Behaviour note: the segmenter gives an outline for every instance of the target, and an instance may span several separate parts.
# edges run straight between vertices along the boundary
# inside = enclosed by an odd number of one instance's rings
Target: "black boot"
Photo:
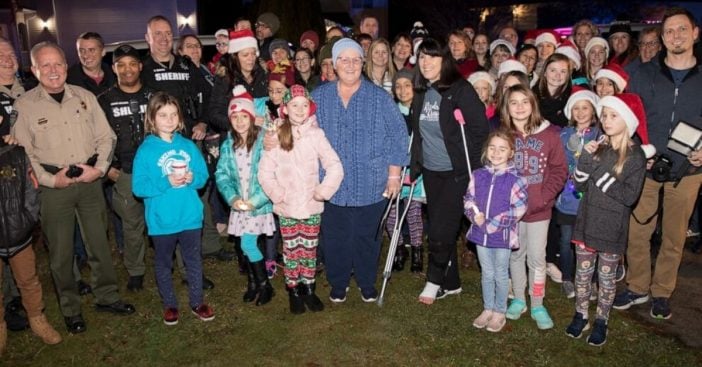
[[[289,294],[289,302],[290,312],[293,314],[301,314],[305,312],[305,304],[301,295],[299,292],[299,287],[287,287],[287,290]]]
[[[256,303],[257,306],[263,305],[267,303],[273,298],[274,290],[270,283],[269,279],[268,279],[264,261],[260,259],[259,261],[251,263],[253,270],[254,277],[256,285],[257,294]]]
[[[313,312],[318,312],[324,310],[324,305],[317,295],[315,293],[316,283],[304,284],[300,283],[302,284],[298,284],[298,288],[302,297],[302,299],[309,310]]]
[[[246,272],[248,284],[247,282],[247,289],[243,297],[243,301],[246,303],[254,301],[256,298],[257,292],[257,288],[253,269],[250,262],[246,259],[244,259],[244,264]]]
[[[411,249],[411,272],[416,273],[418,273],[422,271],[423,265],[423,251],[421,247],[422,246],[413,246]]]
[[[399,244],[396,250],[392,268],[393,271],[402,271],[404,268],[406,260],[406,255],[407,250],[403,244]]]

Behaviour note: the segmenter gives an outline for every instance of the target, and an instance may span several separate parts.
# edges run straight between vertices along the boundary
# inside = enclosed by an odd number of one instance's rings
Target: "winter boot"
[[[44,343],[47,344],[52,345],[60,343],[62,339],[60,335],[49,323],[44,314],[42,314],[37,316],[29,318],[29,323],[32,330],[34,334],[41,338]]]
[[[404,268],[406,260],[406,257],[407,251],[404,245],[405,244],[399,244],[397,247],[396,252],[393,263],[392,270],[395,271],[402,271]]]
[[[411,249],[411,272],[416,273],[422,272],[423,264],[423,251],[421,247],[422,246],[413,246]]]
[[[253,273],[256,285],[257,296],[256,301],[257,306],[263,305],[269,302],[272,298],[274,294],[274,290],[269,281],[266,269],[264,260],[259,260],[259,261],[251,263],[253,269]]]
[[[316,283],[311,283],[307,284],[300,283],[298,286],[302,299],[309,310],[313,312],[318,312],[324,310],[324,305],[319,298],[315,293]]]
[[[302,298],[301,294],[299,292],[299,286],[295,287],[289,287],[288,285],[287,289],[289,296],[289,302],[290,312],[293,314],[301,314],[305,312],[305,305]]]
[[[247,284],[247,289],[243,297],[243,301],[246,303],[254,301],[256,299],[257,291],[257,287],[252,266],[248,259],[243,259],[246,271],[247,279],[248,283]]]

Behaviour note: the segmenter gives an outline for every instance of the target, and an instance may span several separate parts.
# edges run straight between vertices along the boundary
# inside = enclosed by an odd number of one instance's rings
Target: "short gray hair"
[[[54,42],[48,41],[43,41],[33,46],[30,52],[30,56],[32,65],[36,67],[36,56],[39,52],[45,48],[52,48],[58,51],[65,62],[66,60],[65,52],[63,50],[59,45]]]

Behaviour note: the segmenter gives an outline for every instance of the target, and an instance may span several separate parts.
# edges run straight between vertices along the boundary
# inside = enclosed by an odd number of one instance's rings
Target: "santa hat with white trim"
[[[610,63],[596,72],[594,80],[605,78],[609,79],[616,84],[620,92],[624,92],[628,84],[629,76],[627,72],[619,65],[615,63]]]
[[[614,109],[623,119],[626,124],[630,136],[637,134],[642,142],[641,147],[644,152],[647,159],[652,158],[656,152],[656,148],[649,141],[648,137],[646,116],[643,104],[639,96],[632,93],[623,93],[613,96],[606,96],[599,100],[597,107],[597,115],[601,118],[603,108],[608,107]]]
[[[233,54],[247,48],[256,48],[256,55],[259,56],[258,43],[252,31],[248,29],[243,30],[235,31],[230,31],[229,36],[229,44],[228,53]]]
[[[243,85],[238,85],[233,88],[232,92],[233,96],[229,102],[228,109],[228,116],[230,116],[236,112],[243,112],[248,113],[253,121],[255,118],[255,109],[252,97]]]
[[[581,57],[580,53],[575,45],[569,40],[565,40],[557,49],[556,47],[555,53],[563,54],[563,55],[567,56],[570,60],[574,62],[576,71],[581,68]]]
[[[538,47],[539,44],[546,42],[550,43],[554,45],[554,47],[558,47],[560,42],[558,42],[558,39],[555,33],[555,31],[551,30],[544,30],[537,36],[535,40],[534,45]]]
[[[569,121],[571,119],[572,109],[576,103],[583,100],[591,103],[594,111],[597,106],[599,98],[596,94],[588,89],[584,88],[580,86],[573,86],[572,89],[571,94],[563,110],[563,113]]]

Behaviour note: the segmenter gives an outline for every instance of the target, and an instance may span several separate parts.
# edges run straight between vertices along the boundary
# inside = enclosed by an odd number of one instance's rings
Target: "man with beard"
[[[144,117],[149,98],[155,91],[141,83],[140,76],[142,65],[138,51],[130,45],[124,44],[116,48],[113,54],[113,70],[117,77],[117,83],[97,98],[117,138],[115,153],[112,163],[107,173],[108,178],[113,181],[112,192],[114,210],[121,219],[125,241],[124,254],[124,264],[129,274],[127,289],[131,291],[143,290],[143,280],[145,271],[144,256],[146,247],[144,213],[144,204],[132,195],[132,165],[137,149],[144,137]]]
[[[659,319],[669,319],[672,314],[669,304],[669,298],[674,290],[686,236],[687,225],[702,183],[699,167],[702,166],[702,150],[693,151],[687,157],[667,149],[668,135],[681,120],[702,129],[702,106],[699,102],[699,93],[702,89],[702,66],[699,59],[695,57],[693,50],[699,31],[693,15],[684,8],[672,7],[666,10],[662,24],[662,40],[666,50],[649,62],[641,65],[630,81],[630,91],[639,94],[646,107],[649,140],[656,148],[658,154],[668,156],[671,162],[669,177],[647,176],[640,199],[631,216],[627,254],[629,267],[626,278],[627,290],[616,296],[613,307],[617,309],[627,309],[633,305],[642,304],[649,300],[649,292],[653,298],[650,315]],[[663,238],[653,274],[651,269],[650,240],[657,222],[659,195],[663,195],[662,206],[662,228]],[[657,162],[653,171],[660,171],[662,162]],[[648,169],[654,164],[651,159]]]

